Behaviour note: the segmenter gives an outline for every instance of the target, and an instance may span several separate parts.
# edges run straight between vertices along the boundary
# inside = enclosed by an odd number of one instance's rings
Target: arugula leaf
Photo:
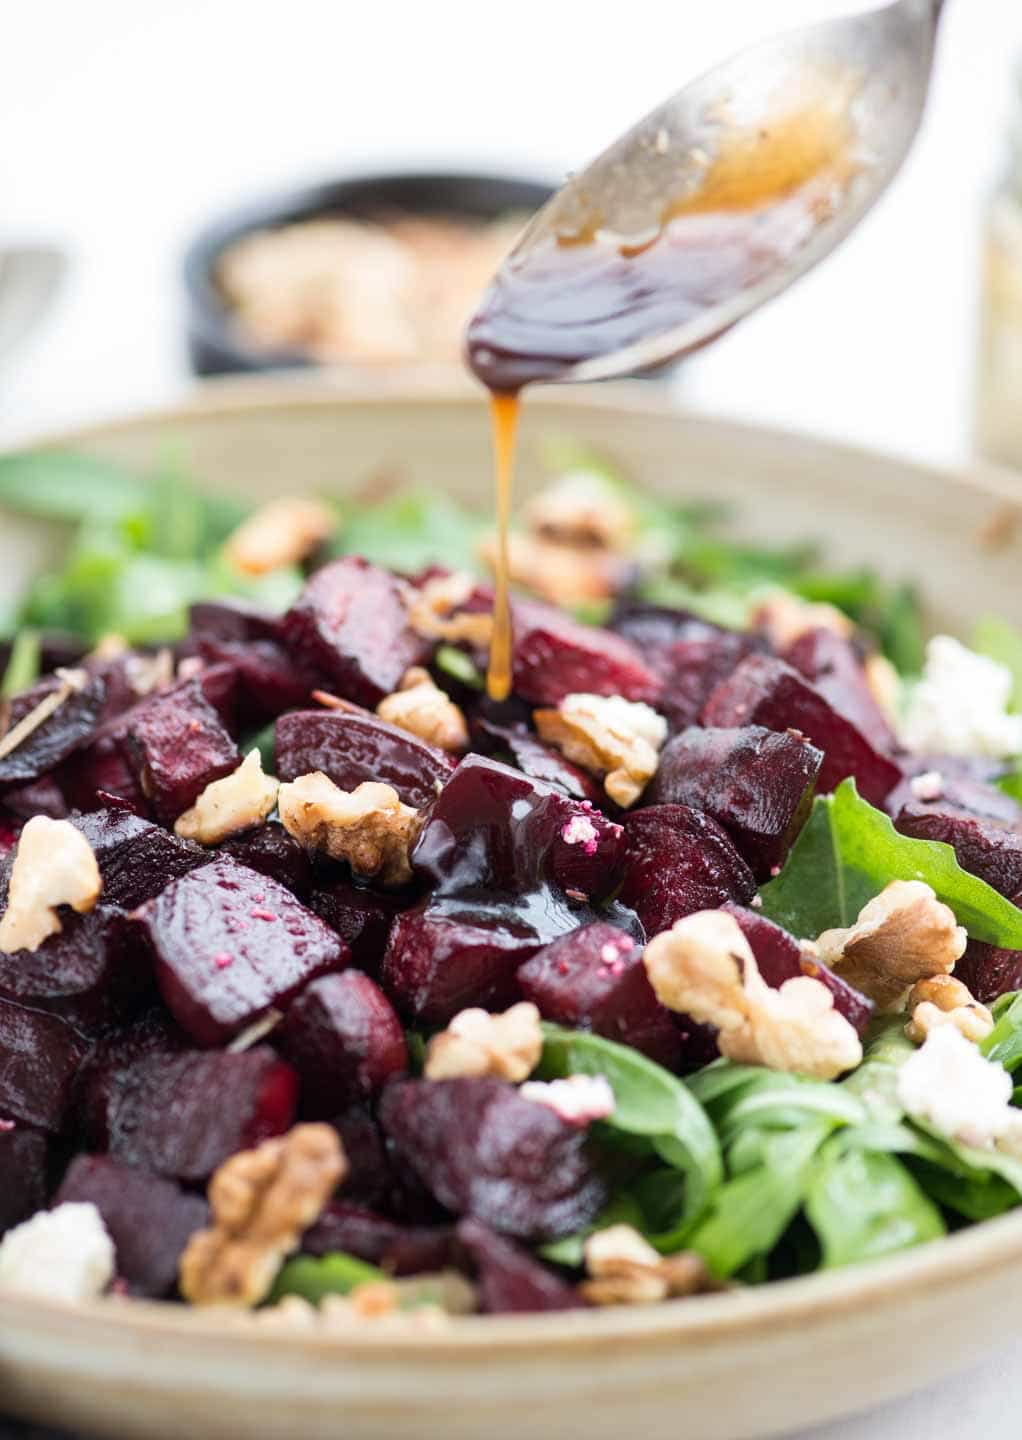
[[[831,1268],[881,1257],[945,1235],[947,1230],[939,1211],[902,1163],[890,1154],[859,1149],[846,1149],[825,1144],[812,1170],[805,1196],[805,1212],[821,1243],[822,1268]]]
[[[1014,682],[1010,707],[1016,711],[1022,709],[1022,631],[996,616],[986,616],[978,621],[973,631],[972,648],[1005,666],[1011,673]]]
[[[267,1302],[272,1305],[287,1295],[297,1295],[316,1306],[327,1295],[348,1293],[360,1284],[387,1280],[387,1276],[376,1267],[343,1252],[332,1252],[321,1257],[300,1255],[286,1262],[279,1272]]]
[[[10,698],[31,687],[40,675],[41,639],[38,630],[26,627],[16,633],[0,686],[0,699]]]
[[[890,819],[859,796],[850,777],[830,796],[817,797],[810,819],[796,842],[780,875],[760,890],[764,914],[802,938],[815,938],[823,929],[852,925],[862,905],[893,880],[922,880],[929,884],[974,938],[1008,949],[1022,949],[1022,911],[977,877],[960,868],[951,845],[901,836]]]
[[[434,657],[436,668],[463,684],[473,689],[482,690],[485,684],[485,679],[472,660],[465,652],[453,646],[444,644],[438,647]]]
[[[346,507],[339,537],[332,547],[337,554],[356,553],[377,564],[408,573],[416,573],[436,563],[456,570],[479,571],[476,545],[485,528],[484,522],[451,498],[439,491],[405,490],[389,498]]]
[[[995,1021],[994,1029],[979,1044],[980,1052],[989,1060],[1000,1063],[1009,1072],[1014,1073],[1022,1063],[1022,992],[1015,993],[1000,997],[994,1009]]]
[[[144,499],[137,480],[129,473],[110,463],[85,455],[61,452],[36,451],[0,456],[0,506],[15,512],[72,524],[87,520],[116,520],[144,508]]]
[[[1017,769],[999,778],[996,783],[998,787],[1012,798],[1022,803],[1022,769]]]

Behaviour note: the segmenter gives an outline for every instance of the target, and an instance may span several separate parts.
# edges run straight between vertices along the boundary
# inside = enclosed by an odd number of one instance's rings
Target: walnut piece
[[[21,949],[35,951],[50,936],[60,932],[63,928],[56,907],[66,904],[79,913],[91,911],[99,898],[102,882],[96,858],[86,838],[68,820],[53,820],[41,815],[29,819],[22,829],[10,874],[7,907],[0,919],[0,951],[11,953]]]
[[[227,1159],[212,1176],[208,1192],[214,1225],[192,1235],[180,1260],[179,1275],[181,1294],[192,1304],[249,1308],[266,1297],[284,1258],[297,1248],[303,1231],[313,1224],[348,1170],[347,1161],[336,1131],[326,1124],[305,1124]]]
[[[207,785],[191,808],[181,814],[174,825],[176,835],[206,845],[214,845],[231,836],[261,824],[276,805],[279,783],[275,777],[263,775],[260,751],[253,748],[234,772]]]
[[[647,704],[626,701],[622,696],[605,697],[584,693],[566,695],[556,709],[542,709],[534,711],[534,722],[542,739],[557,746],[567,758],[604,779],[606,794],[620,806],[625,809],[636,801],[658,768],[659,752],[667,737],[667,722]]]
[[[457,611],[467,603],[477,584],[470,574],[455,572],[450,574],[431,578],[415,591],[409,605],[408,618],[412,629],[423,638],[455,644],[464,643],[481,650],[489,648],[492,637],[492,612]]]
[[[964,951],[967,940],[965,929],[957,925],[953,910],[938,900],[931,886],[919,881],[893,881],[862,909],[854,926],[826,931],[816,940],[816,951],[821,960],[883,1010],[897,1004],[917,981],[950,972]]]
[[[397,793],[390,785],[365,781],[349,793],[339,788],[323,772],[312,772],[280,786],[277,803],[284,829],[309,850],[322,850],[336,860],[348,861],[354,874],[396,887],[409,882],[413,876],[408,856],[422,826],[419,811],[401,802]]]
[[[428,671],[420,667],[411,667],[405,675],[398,690],[384,698],[377,707],[377,715],[385,721],[419,737],[428,743],[447,751],[460,752],[467,748],[469,736],[464,713],[434,682]]]
[[[784,650],[802,635],[814,629],[826,629],[843,638],[850,638],[854,632],[854,624],[842,611],[827,603],[809,602],[783,589],[776,589],[767,593],[754,608],[750,620],[751,627],[764,631],[773,646],[778,651]]]
[[[533,535],[514,532],[508,536],[509,576],[513,583],[529,590],[548,603],[564,606],[571,606],[609,598],[622,590],[632,568],[630,561],[618,553],[595,548],[586,549],[558,543]],[[496,535],[484,536],[478,547],[479,556],[492,571],[496,568],[498,544]]]
[[[719,1028],[718,1043],[722,1055],[735,1061],[829,1080],[857,1066],[862,1060],[861,1042],[850,1022],[833,1008],[833,994],[818,980],[806,975],[788,980],[776,990],[768,986],[761,975],[753,953],[735,918],[723,911],[701,911],[680,920],[650,941],[642,957],[657,997],[671,1010]]]
[[[977,1043],[988,1036],[994,1027],[993,1017],[989,1009],[976,1000],[964,983],[947,974],[939,974],[917,982],[909,995],[908,1006],[911,1018],[905,1029],[906,1036],[917,1044],[922,1044],[933,1030],[943,1025],[953,1025],[967,1039]]]
[[[638,518],[634,509],[616,487],[596,472],[579,469],[566,472],[547,485],[526,504],[524,517],[528,532],[536,538],[564,547],[630,552],[635,548]]]
[[[543,1046],[539,1010],[531,1002],[520,1002],[501,1014],[491,1014],[480,1008],[465,1009],[454,1017],[445,1030],[433,1036],[428,1045],[424,1069],[425,1078],[433,1080],[490,1075],[515,1083],[525,1080],[538,1065]]]
[[[582,1284],[581,1292],[590,1302],[599,1306],[658,1303],[672,1297],[689,1296],[718,1288],[701,1256],[689,1251],[662,1258],[632,1226],[619,1224],[593,1233],[584,1243],[584,1260],[590,1279]]]
[[[231,566],[244,574],[260,575],[283,566],[299,564],[332,534],[337,524],[337,514],[331,507],[312,498],[283,497],[264,504],[237,527],[224,546],[224,556]]]

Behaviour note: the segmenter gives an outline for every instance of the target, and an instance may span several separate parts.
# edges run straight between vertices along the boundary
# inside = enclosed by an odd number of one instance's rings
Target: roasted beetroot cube
[[[622,829],[585,801],[571,801],[556,787],[531,780],[511,768],[478,755],[469,755],[463,760],[431,808],[413,854],[413,867],[443,893],[452,894],[476,887],[492,887],[521,894],[551,879],[564,889],[599,898],[612,890],[621,875]]]
[[[515,694],[534,705],[556,706],[567,694],[581,692],[603,695],[620,695],[630,700],[654,702],[661,689],[660,681],[635,647],[611,631],[580,624],[558,609],[532,601],[517,601],[513,611],[514,633],[513,687]]]
[[[794,729],[825,753],[817,784],[820,793],[829,793],[847,777],[855,777],[859,791],[871,804],[882,806],[887,795],[902,777],[894,762],[879,752],[856,726],[837,711],[827,699],[795,669],[780,659],[756,654],[742,661],[734,673],[715,688],[704,706],[702,721],[708,727],[762,726],[775,731]]]
[[[882,753],[892,753],[897,743],[892,727],[870,689],[863,664],[853,642],[826,628],[816,628],[803,633],[785,650],[784,659],[809,680],[834,708],[857,728],[874,748]]]
[[[222,1045],[272,1007],[283,1008],[309,980],[343,967],[350,957],[341,938],[282,886],[224,855],[211,863],[175,881],[136,913],[146,927],[155,962],[157,981],[168,1009],[193,1040],[204,1046]]]
[[[885,807],[890,816],[897,817],[906,806],[924,803],[940,810],[1003,822],[1010,827],[1022,831],[1022,806],[987,778],[969,773],[958,757],[898,757],[905,777],[886,798]],[[922,776],[923,794],[918,794],[912,783],[920,781]]]
[[[190,639],[196,641],[202,640],[245,643],[264,640],[280,640],[282,633],[281,618],[240,599],[200,601],[189,608]]]
[[[1022,989],[1022,951],[1004,949],[970,939],[963,955],[956,964],[954,972],[955,978],[961,980],[981,1003],[989,1005],[1002,995]]]
[[[788,980],[804,975],[821,981],[834,997],[834,1008],[848,1020],[860,1035],[864,1035],[874,1012],[874,1004],[823,964],[804,953],[797,939],[757,911],[730,904],[724,907],[734,916],[748,941],[763,979],[773,988],[778,988]]]
[[[351,790],[364,781],[376,781],[393,786],[403,803],[420,808],[433,800],[454,769],[454,761],[442,751],[372,715],[334,710],[302,711],[282,716],[276,725],[275,754],[276,774],[285,782],[314,771],[322,771],[342,789]]]
[[[941,842],[951,845],[962,868],[979,877],[1001,894],[1017,902],[1022,895],[1022,833],[1009,824],[991,819],[981,819],[943,806],[914,803],[904,807],[895,820],[895,826],[901,833],[913,838]]]
[[[627,639],[660,674],[669,670],[672,653],[677,644],[692,640],[708,640],[731,632],[688,611],[629,598],[620,598],[615,605],[608,628]]]
[[[524,1099],[514,1087],[488,1077],[439,1081],[399,1081],[386,1088],[380,1107],[380,1119],[401,1160],[415,1171],[438,1201],[455,1215],[475,1217],[503,1233],[533,1242],[577,1232],[593,1220],[605,1201],[606,1189],[586,1158],[586,1131],[565,1121],[549,1107]]]
[[[446,1268],[451,1264],[454,1235],[452,1226],[405,1226],[349,1202],[336,1200],[328,1203],[318,1221],[303,1234],[301,1247],[303,1253],[320,1256],[339,1251],[354,1255],[397,1276],[436,1272]]]
[[[63,1128],[75,1079],[86,1053],[85,1042],[68,1024],[56,1016],[0,999],[0,1114],[46,1131],[58,1132]]]
[[[242,758],[213,706],[208,701],[198,678],[191,678],[147,699],[132,714],[124,746],[142,787],[158,818],[168,825],[193,804],[206,785],[233,772]]]
[[[642,961],[642,947],[616,927],[601,921],[582,927],[544,947],[517,971],[517,981],[524,998],[536,1004],[545,1019],[569,1028],[589,1030],[639,1050],[658,1063],[674,1070],[681,1057],[681,1038],[669,1012],[655,997]]]
[[[67,818],[68,806],[62,790],[53,776],[48,775],[24,785],[4,790],[3,797],[3,808],[10,815],[21,821],[27,820],[37,815],[43,815],[53,819]]]
[[[203,1182],[229,1156],[291,1127],[299,1094],[296,1073],[264,1044],[240,1053],[191,1051],[151,1054],[118,1071],[107,1091],[105,1125],[110,1153],[126,1164],[191,1183]]]
[[[103,705],[105,691],[102,679],[92,676],[70,694],[51,715],[0,761],[0,790],[34,781],[46,774],[89,741],[95,731]],[[9,733],[39,705],[65,683],[56,675],[46,677],[33,687],[12,699],[5,733]]]
[[[45,1206],[47,1194],[48,1145],[45,1137],[38,1132],[16,1126],[12,1129],[0,1128],[0,1234],[29,1217]]]
[[[339,1134],[349,1166],[344,1185],[345,1200],[353,1204],[373,1208],[388,1208],[397,1183],[386,1148],[386,1143],[375,1117],[366,1105],[355,1103],[329,1121]]]
[[[213,640],[200,640],[199,653],[208,664],[225,664],[233,667],[237,685],[237,720],[242,730],[255,728],[285,711],[308,703],[316,680],[283,646],[271,640],[258,640],[242,643]]]
[[[471,729],[476,749],[511,764],[528,777],[554,786],[572,799],[589,801],[594,804],[606,804],[602,788],[591,775],[569,761],[556,749],[543,743],[523,723],[503,725],[482,717],[475,717]]]
[[[479,1289],[481,1308],[484,1313],[531,1313],[585,1308],[577,1289],[552,1270],[535,1259],[524,1248],[501,1236],[478,1220],[468,1219],[460,1222],[456,1232],[457,1240],[475,1275]]]
[[[0,952],[0,998],[57,1015],[86,1034],[102,1026],[127,1019],[154,995],[152,972],[144,942],[132,922],[120,911],[101,905],[89,914],[64,916],[62,931],[48,938],[36,951]]]
[[[110,796],[128,806],[139,816],[149,814],[150,807],[136,774],[125,755],[122,746],[124,736],[120,733],[122,716],[109,727],[104,727],[89,744],[59,768],[59,782],[70,806],[86,812],[107,807]]]
[[[312,887],[312,869],[307,851],[276,821],[265,823],[246,833],[228,840],[218,847],[218,853],[228,855],[249,868],[276,881],[298,897],[304,899]]]
[[[110,1138],[109,1122],[127,1075],[144,1060],[156,1056],[173,1056],[191,1048],[187,1037],[171,1019],[162,1005],[157,1004],[125,1024],[112,1027],[94,1043],[92,1051],[80,1070],[75,1088],[75,1120],[87,1148],[97,1151],[108,1150]]]
[[[362,970],[374,975],[378,973],[394,918],[409,906],[407,897],[395,892],[375,891],[349,877],[342,877],[316,886],[308,900],[309,907],[337,932],[350,948],[352,963]]]
[[[308,985],[288,1007],[284,1019],[272,1035],[275,1047],[293,1065],[301,1080],[303,1112],[317,1119],[335,1114],[350,1102],[368,1098],[377,1093],[388,1080],[407,1070],[408,1058],[404,1032],[393,1007],[375,983],[364,973],[350,969],[347,973],[328,975]]]
[[[737,729],[691,728],[672,738],[663,749],[657,773],[645,797],[652,804],[681,804],[705,812],[723,826],[756,876],[761,882],[777,871],[807,818],[812,802],[814,784],[823,760],[822,752],[792,732],[773,732],[756,725]]]
[[[370,708],[396,689],[408,668],[427,657],[431,648],[410,628],[404,583],[386,571],[357,556],[347,556],[322,568],[314,575],[283,620],[287,643],[343,697]]]
[[[683,805],[660,805],[645,808],[626,817],[624,826],[626,839],[625,876],[618,898],[635,910],[648,936],[669,928],[676,920],[702,909],[717,908],[729,899],[745,905],[757,891],[753,875],[723,828],[708,816]]]
[[[134,1295],[153,1298],[163,1298],[176,1289],[178,1262],[191,1234],[209,1224],[209,1209],[204,1198],[184,1191],[176,1182],[121,1163],[110,1156],[81,1154],[72,1161],[53,1203],[90,1203],[96,1206],[116,1249],[116,1273]]]
[[[172,881],[207,863],[210,857],[207,851],[124,809],[106,808],[75,817],[74,823],[88,841],[96,857],[103,881],[102,898],[104,903],[132,910],[159,893]]]

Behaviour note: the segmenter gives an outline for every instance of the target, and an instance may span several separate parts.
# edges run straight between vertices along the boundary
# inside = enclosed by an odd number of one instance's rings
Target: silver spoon
[[[493,389],[513,389],[533,379],[596,380],[654,367],[696,348],[778,294],[831,252],[867,213],[897,174],[919,128],[928,90],[942,0],[898,0],[882,9],[801,29],[745,51],[674,94],[567,183],[536,215],[495,278],[468,330],[468,354],[477,373]],[[739,241],[748,247],[738,264]]]

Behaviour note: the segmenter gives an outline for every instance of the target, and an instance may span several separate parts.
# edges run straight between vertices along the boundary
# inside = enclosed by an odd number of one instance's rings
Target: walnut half
[[[303,1231],[313,1224],[349,1169],[337,1132],[326,1124],[306,1124],[227,1159],[214,1174],[208,1190],[214,1226],[193,1234],[180,1260],[179,1279],[182,1296],[193,1305],[216,1305],[249,1308],[267,1297],[283,1259],[297,1248]]]
[[[576,693],[565,696],[556,709],[539,709],[534,712],[534,722],[542,739],[557,746],[567,758],[603,778],[608,797],[625,809],[636,801],[657,769],[660,750],[667,737],[667,722],[648,705],[628,701],[620,696],[605,697],[586,693]]]
[[[377,707],[377,715],[385,721],[400,728],[445,751],[459,752],[467,748],[469,736],[464,713],[435,683],[427,670],[413,666],[406,673],[398,690],[384,698]]]
[[[989,1009],[976,1000],[964,983],[947,974],[939,974],[918,982],[909,994],[908,1007],[911,1018],[905,1029],[906,1037],[921,1045],[933,1030],[944,1025],[952,1025],[967,1039],[977,1043],[988,1036],[994,1027],[993,1017]]]
[[[264,775],[259,749],[252,749],[233,773],[207,785],[197,799],[194,805],[178,817],[174,827],[176,835],[208,846],[261,824],[271,812],[277,800],[278,782],[274,777]]]
[[[432,1080],[490,1075],[516,1083],[525,1080],[539,1064],[543,1046],[540,1014],[535,1004],[522,1001],[501,1014],[492,1014],[478,1008],[464,1009],[452,1019],[445,1030],[433,1036],[428,1045],[424,1069],[425,1078]]]
[[[22,829],[10,874],[7,907],[0,919],[0,951],[11,953],[21,949],[36,951],[49,936],[59,933],[63,927],[56,908],[66,904],[81,914],[93,910],[100,894],[102,882],[96,858],[88,842],[69,820],[54,820],[40,815],[29,819]]]
[[[417,810],[402,803],[392,786],[365,781],[350,792],[343,791],[322,772],[312,772],[280,786],[277,805],[284,828],[307,849],[322,850],[336,860],[347,861],[355,874],[387,885],[400,886],[413,878],[409,856],[422,824]]]
[[[229,564],[244,574],[259,575],[286,565],[297,565],[327,539],[337,527],[337,514],[331,507],[318,500],[292,496],[277,499],[262,505],[235,530],[224,545],[224,555]]]
[[[719,1288],[701,1256],[689,1251],[663,1257],[632,1227],[626,1224],[618,1224],[594,1232],[584,1243],[585,1264],[590,1279],[581,1285],[581,1293],[591,1303],[599,1306],[658,1303],[672,1297],[689,1296]]]

